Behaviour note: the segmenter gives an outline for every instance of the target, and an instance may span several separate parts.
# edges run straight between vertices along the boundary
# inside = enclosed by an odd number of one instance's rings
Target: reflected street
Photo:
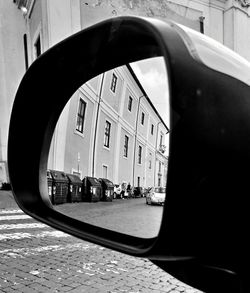
[[[87,202],[71,203],[55,206],[53,207],[58,211],[71,217],[94,225],[130,235],[145,238],[155,237],[158,233],[159,229],[159,224],[162,218],[163,206],[156,206],[146,205],[146,198],[135,198],[133,199],[116,199],[111,202],[99,202],[93,203]]]
[[[156,187],[165,188],[167,183],[169,143],[169,110],[168,77],[163,56],[158,56],[113,68],[94,77],[81,85],[70,98],[63,110],[55,128],[50,147],[47,166],[48,195],[52,204],[62,213],[93,225],[129,235],[145,238],[152,238],[158,235],[162,217],[162,207],[153,207],[146,205],[146,199],[137,199]],[[157,192],[151,192],[148,203],[163,203],[165,198]],[[132,198],[125,202],[119,198]],[[114,202],[109,202],[115,198]]]

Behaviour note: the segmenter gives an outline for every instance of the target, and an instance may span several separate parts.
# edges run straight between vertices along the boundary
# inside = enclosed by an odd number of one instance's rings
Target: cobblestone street
[[[54,208],[61,213],[81,221],[89,223],[93,225],[114,231],[143,238],[150,238],[155,237],[158,235],[163,213],[163,206],[146,205],[146,198],[134,198],[128,200],[116,199],[111,202],[105,202],[101,201],[94,203],[89,202],[69,203],[55,205]]]
[[[131,293],[152,292],[166,292],[175,293],[179,292],[194,293],[200,292],[185,285],[158,268],[149,261],[145,259],[136,258],[113,251],[81,240],[51,228],[31,218],[23,213],[20,209],[14,207],[0,210],[0,292],[85,292],[108,292],[112,293],[127,292]]]

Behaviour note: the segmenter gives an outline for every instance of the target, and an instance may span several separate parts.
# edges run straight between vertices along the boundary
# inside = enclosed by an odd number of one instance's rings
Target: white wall
[[[47,0],[47,15],[45,15],[48,25],[48,39],[49,47],[52,46],[80,30],[80,11],[79,7],[80,3],[79,0]],[[55,150],[51,154],[54,168],[58,170],[64,170],[64,161],[66,146],[66,132],[68,119],[69,107],[68,105],[64,110],[57,125],[51,145],[51,150]]]
[[[7,154],[7,144],[9,123],[11,111],[14,99],[18,86],[25,71],[25,65],[23,41],[23,36],[25,32],[25,22],[20,10],[18,10],[16,5],[11,1],[0,1],[0,160],[1,164],[0,177],[0,183],[8,181],[6,168]]]

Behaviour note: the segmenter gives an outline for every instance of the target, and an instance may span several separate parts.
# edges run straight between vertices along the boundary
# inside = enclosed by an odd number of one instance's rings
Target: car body
[[[162,187],[154,187],[156,188],[151,188],[148,192],[146,196],[146,204],[151,205],[164,205],[165,201],[166,193],[166,188]]]

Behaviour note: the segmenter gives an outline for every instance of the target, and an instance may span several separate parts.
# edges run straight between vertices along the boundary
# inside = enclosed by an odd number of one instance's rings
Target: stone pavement
[[[12,200],[11,194],[6,193],[1,197],[0,216],[0,293],[15,292],[33,293],[42,292],[71,292],[75,293],[86,292],[133,293],[162,292],[177,293],[181,292],[188,293],[198,293],[199,291],[191,288],[182,283],[163,271],[146,259],[131,257],[76,238],[45,225],[24,214],[15,204]]]
[[[8,191],[0,190],[0,210],[3,209],[13,208],[17,208],[18,206],[14,199],[14,197],[12,193],[12,191]]]

